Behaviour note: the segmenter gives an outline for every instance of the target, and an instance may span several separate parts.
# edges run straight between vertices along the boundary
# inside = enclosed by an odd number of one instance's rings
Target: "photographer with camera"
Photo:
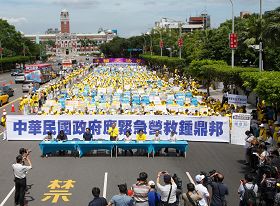
[[[25,165],[25,163],[26,157],[30,155],[31,152],[32,151],[25,148],[20,148],[19,151],[19,155],[22,155],[23,159],[23,163],[21,164]]]
[[[250,174],[246,174],[245,176],[245,180],[240,180],[240,185],[238,191],[239,196],[240,194],[240,206],[248,206],[246,205],[256,206],[257,204],[256,202],[258,190],[258,185],[253,183],[253,176]]]
[[[202,199],[199,201],[199,205],[202,206],[207,206],[211,204],[209,204],[210,202],[210,195],[207,188],[206,188],[204,184],[205,182],[205,175],[204,175],[198,174],[200,175],[196,175],[195,178],[197,185],[196,184],[195,189],[202,195]]]
[[[137,180],[136,184],[133,184],[132,187],[133,193],[133,197],[135,201],[135,206],[147,206],[149,205],[148,200],[148,194],[150,190],[150,186],[148,184],[147,180],[148,176],[146,172],[142,172],[139,174],[139,178],[137,178]]]
[[[161,205],[164,206],[175,206],[177,198],[176,197],[177,186],[170,174],[169,174],[165,171],[161,171],[163,172],[159,172],[157,178],[157,186],[159,190],[161,197]],[[163,180],[165,184],[163,185],[160,184],[160,177],[163,177]]]
[[[211,186],[212,190],[212,195],[211,202],[210,206],[223,206],[227,205],[225,196],[228,195],[228,188],[227,186],[223,184],[224,176],[221,174],[217,172],[216,172],[210,176],[211,180],[209,184]]]
[[[32,164],[30,159],[29,158],[29,154],[25,156],[21,155],[18,155],[16,158],[16,163],[12,165],[13,170],[15,179],[14,178],[15,186],[15,205],[25,206],[24,201],[24,200],[26,188],[26,177],[28,170],[32,169]],[[27,161],[28,165],[28,166],[23,165],[24,161]]]

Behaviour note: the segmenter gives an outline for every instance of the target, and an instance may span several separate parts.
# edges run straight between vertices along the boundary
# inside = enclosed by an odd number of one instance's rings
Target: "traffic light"
[[[181,47],[183,46],[183,39],[180,37],[178,40],[178,46]]]
[[[164,44],[163,40],[160,40],[160,48],[163,48]]]
[[[236,49],[238,44],[238,39],[236,38],[238,38],[236,33],[231,33],[230,36],[230,48],[232,49]]]

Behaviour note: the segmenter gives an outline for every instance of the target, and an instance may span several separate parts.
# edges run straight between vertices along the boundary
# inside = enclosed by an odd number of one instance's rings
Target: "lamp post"
[[[2,47],[2,43],[0,39],[0,51],[1,49],[0,53],[0,57],[2,60],[2,53],[3,51]]]
[[[152,55],[152,46],[153,48],[152,41],[152,37],[151,33],[147,32],[146,34],[150,36],[150,55]]]
[[[262,41],[262,0],[260,0],[260,25],[261,29],[260,34],[259,51],[259,70],[261,71],[263,70],[263,66],[262,53],[262,48],[263,50],[262,46],[263,48]]]
[[[144,40],[143,50],[143,54],[145,54],[146,42],[145,34],[142,33],[142,36]]]
[[[161,55],[162,57],[163,50],[162,46],[164,45],[161,45],[162,43],[162,34],[161,30],[159,30],[160,36],[160,48]]]
[[[182,37],[182,24],[183,23],[179,22],[179,37],[180,41]],[[182,46],[179,46],[179,58],[181,59],[182,50]]]
[[[234,8],[233,1],[231,0],[229,0],[231,4],[232,8],[232,34],[234,34]],[[231,65],[233,69],[234,66],[234,49],[232,49],[232,56]]]

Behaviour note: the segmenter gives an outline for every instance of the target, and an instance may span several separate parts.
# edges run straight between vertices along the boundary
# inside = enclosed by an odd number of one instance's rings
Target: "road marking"
[[[106,198],[107,186],[107,182],[108,172],[105,172],[104,176],[104,180],[103,191],[103,197]]]
[[[20,97],[16,99],[10,102],[9,102],[1,107],[2,108],[6,108],[4,107],[8,106],[13,103],[19,100],[20,98]]]
[[[4,205],[9,198],[15,190],[15,186],[14,186],[5,198],[1,203],[0,206],[4,206]]]
[[[186,174],[188,178],[192,184],[196,185],[189,172],[186,172]]]

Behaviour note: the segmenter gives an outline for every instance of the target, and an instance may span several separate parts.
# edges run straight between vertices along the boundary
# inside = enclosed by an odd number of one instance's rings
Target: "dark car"
[[[5,94],[8,94],[10,96],[8,97],[14,96],[14,89],[8,86],[0,86],[0,90]]]
[[[16,76],[20,73],[22,73],[22,70],[18,69],[13,69],[11,72],[11,76]]]

